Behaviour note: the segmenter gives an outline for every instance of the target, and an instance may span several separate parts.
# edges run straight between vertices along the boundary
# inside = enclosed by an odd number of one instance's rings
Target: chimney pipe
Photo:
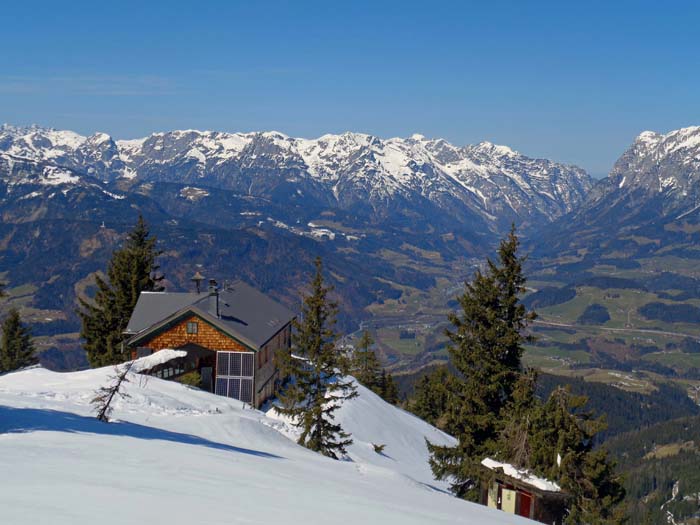
[[[218,318],[220,317],[219,306],[219,293],[216,281],[215,279],[209,279],[209,312],[215,312],[216,317]]]

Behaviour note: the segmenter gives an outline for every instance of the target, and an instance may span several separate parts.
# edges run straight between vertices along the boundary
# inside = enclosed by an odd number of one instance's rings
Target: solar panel
[[[228,396],[236,399],[240,399],[240,393],[241,379],[239,378],[228,379]]]
[[[217,354],[217,370],[215,388],[215,394],[237,399],[249,403],[253,403],[254,399],[254,353],[250,352],[242,352],[220,351]]]
[[[231,354],[230,359],[231,357],[230,366],[230,373],[227,375],[236,376],[242,376],[241,369],[241,353],[237,352]]]
[[[228,383],[227,379],[223,378],[217,378],[215,386],[215,393],[218,395],[224,396],[228,396]]]
[[[254,373],[254,356],[251,352],[250,354],[242,354],[241,356],[242,364],[241,369],[242,367],[241,376],[253,377]]]
[[[230,375],[229,372],[229,359],[231,352],[217,352],[217,376],[226,376]]]
[[[253,379],[241,379],[240,394],[240,400],[245,402],[252,403],[253,401]]]

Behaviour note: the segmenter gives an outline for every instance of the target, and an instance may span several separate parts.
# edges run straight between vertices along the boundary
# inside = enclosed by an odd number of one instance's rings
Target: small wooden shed
[[[481,496],[481,503],[490,507],[521,516],[543,523],[555,525],[561,525],[567,514],[568,495],[563,492],[557,484],[549,480],[538,477],[524,469],[519,469],[512,465],[486,458],[480,463],[489,473],[482,485]]]

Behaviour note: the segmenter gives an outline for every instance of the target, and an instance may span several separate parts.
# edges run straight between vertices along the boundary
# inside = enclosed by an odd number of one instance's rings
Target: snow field
[[[294,442],[294,431],[285,422],[232,400],[159,379],[132,374],[125,389],[130,397],[116,401],[113,417],[119,421],[107,424],[96,421],[90,402],[96,389],[110,381],[112,367],[73,373],[55,373],[38,367],[0,376],[0,468],[3,472],[0,499],[4,524],[61,524],[190,523],[321,524],[332,518],[339,523],[423,524],[428,523],[515,524],[529,521],[453,498],[444,492],[445,484],[431,479],[424,439],[447,444],[453,439],[419,419],[388,404],[362,386],[359,397],[345,404],[338,412],[338,419],[354,438],[347,461],[334,461],[302,448]],[[383,455],[375,453],[371,443],[386,444]]]

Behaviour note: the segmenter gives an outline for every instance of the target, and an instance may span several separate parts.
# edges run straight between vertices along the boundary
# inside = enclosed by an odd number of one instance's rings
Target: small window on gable
[[[198,332],[198,323],[193,321],[189,321],[191,322],[187,322],[187,334],[197,334]]]

